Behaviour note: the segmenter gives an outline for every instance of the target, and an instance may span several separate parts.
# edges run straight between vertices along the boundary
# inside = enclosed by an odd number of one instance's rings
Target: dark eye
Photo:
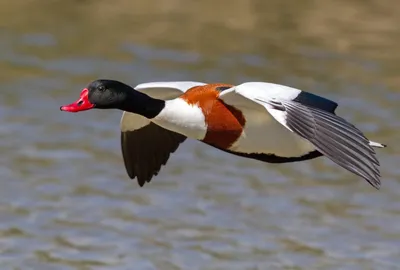
[[[104,86],[100,86],[99,85],[98,90],[103,92],[104,90],[105,92],[105,87]]]

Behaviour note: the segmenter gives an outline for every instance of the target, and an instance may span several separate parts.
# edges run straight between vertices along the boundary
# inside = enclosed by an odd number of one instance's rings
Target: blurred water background
[[[260,0],[212,1],[154,0],[10,1],[0,0],[0,269],[81,269],[144,269],[233,269],[400,269],[400,193],[399,122],[400,5],[395,0],[308,0],[300,1]],[[142,82],[166,80],[191,80],[234,84],[246,81],[267,81],[285,84],[326,96],[340,103],[338,113],[354,123],[372,139],[390,145],[377,153],[381,162],[382,190],[376,191],[361,179],[343,170],[324,158],[297,164],[270,165],[229,155],[197,142],[189,140],[179,148],[159,176],[143,188],[127,178],[120,153],[119,134],[120,111],[92,111],[79,114],[67,114],[59,111],[59,105],[74,101],[87,83],[98,78],[112,78],[134,85]]]

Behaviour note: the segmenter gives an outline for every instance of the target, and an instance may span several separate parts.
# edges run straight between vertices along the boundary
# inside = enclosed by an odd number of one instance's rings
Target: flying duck
[[[379,163],[373,147],[382,148],[386,145],[368,140],[359,129],[334,113],[338,104],[320,96],[283,85],[263,82],[247,82],[239,85],[221,84],[209,84],[188,81],[166,82],[153,82],[140,84],[133,88],[126,84],[113,80],[95,80],[83,89],[78,100],[72,104],[61,106],[60,110],[67,112],[79,112],[92,109],[118,109],[124,111],[120,122],[122,154],[126,170],[131,179],[137,178],[138,184],[142,186],[160,172],[161,166],[166,164],[170,155],[188,138],[195,139],[231,154],[270,163],[283,163],[303,161],[325,156],[340,166],[368,181],[374,187],[379,189],[380,185]]]

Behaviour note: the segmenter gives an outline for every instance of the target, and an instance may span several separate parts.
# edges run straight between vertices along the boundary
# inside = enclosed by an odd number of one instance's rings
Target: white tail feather
[[[387,145],[383,144],[377,142],[369,141],[369,145],[373,147],[382,148],[387,147],[385,146]]]

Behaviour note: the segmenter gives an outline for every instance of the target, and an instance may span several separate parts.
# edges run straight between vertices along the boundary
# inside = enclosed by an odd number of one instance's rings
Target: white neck
[[[154,118],[150,120],[160,126],[164,128],[181,134],[193,139],[201,140],[205,137],[207,130],[207,125],[205,121],[205,117],[202,111],[198,106],[194,105],[189,105],[187,102],[180,98],[175,99],[166,101],[164,109]]]

